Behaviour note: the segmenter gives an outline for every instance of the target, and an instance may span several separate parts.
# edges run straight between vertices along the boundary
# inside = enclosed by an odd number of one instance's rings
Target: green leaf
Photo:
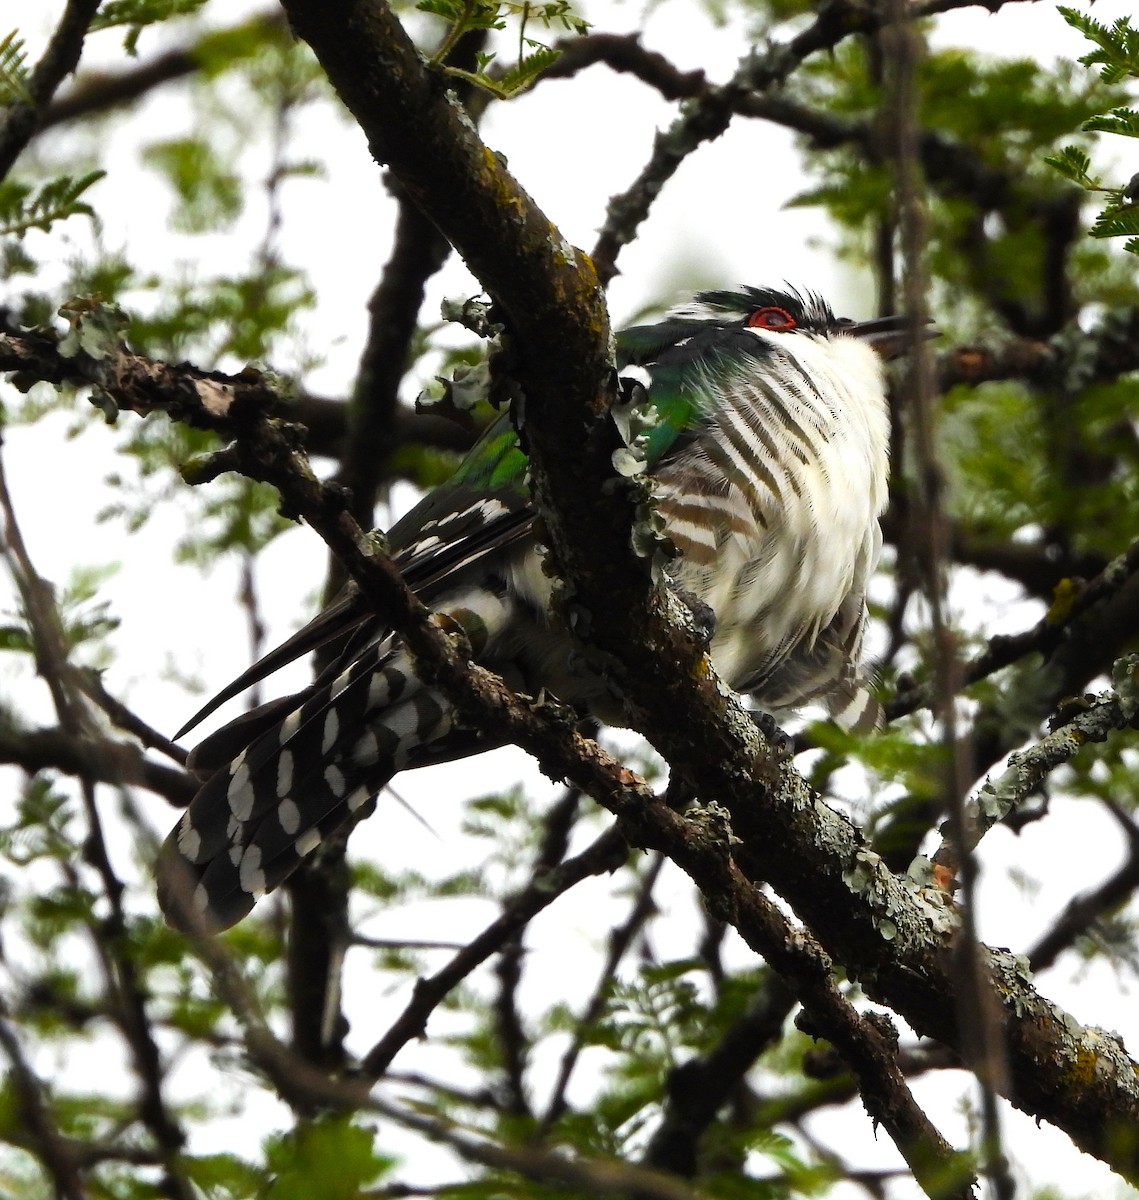
[[[534,53],[524,58],[514,67],[507,71],[499,82],[499,87],[507,97],[515,96],[531,85],[539,75],[561,56],[561,52],[551,47],[540,46]]]
[[[302,1124],[290,1133],[271,1139],[266,1148],[268,1164],[276,1176],[266,1192],[267,1200],[357,1200],[361,1190],[393,1165],[392,1160],[374,1151],[374,1132],[353,1123],[349,1116],[337,1115]]]
[[[1066,146],[1056,156],[1046,156],[1044,161],[1070,180],[1086,188],[1097,187],[1098,183],[1087,173],[1090,166],[1090,157],[1078,146]]]
[[[204,1194],[218,1199],[231,1197],[235,1200],[244,1197],[260,1194],[265,1185],[264,1173],[234,1154],[218,1154],[187,1157],[182,1159],[182,1164],[191,1180]]]
[[[1060,6],[1059,11],[1066,21],[1100,48],[1080,58],[1081,63],[1088,66],[1099,65],[1101,78],[1108,83],[1114,83],[1128,76],[1139,78],[1139,30],[1132,28],[1128,17],[1121,17],[1108,27],[1076,9]]]
[[[465,3],[461,0],[420,0],[416,7],[421,11],[438,16],[452,23],[453,29],[449,31],[445,40],[448,49],[463,33],[473,29],[504,29],[506,23],[500,12],[501,5],[483,0]]]
[[[1102,80],[1113,85],[1128,76],[1139,78],[1139,30],[1133,29],[1127,17],[1119,18],[1109,27],[1074,9],[1063,7],[1058,10],[1067,22],[1096,44],[1098,49],[1078,60],[1086,66],[1099,65]],[[1139,211],[1129,206],[1131,184],[1119,189],[1103,188],[1099,181],[1088,176],[1088,157],[1074,147],[1066,147],[1058,156],[1048,157],[1045,161],[1072,181],[1089,190],[1107,191],[1110,198],[1089,232],[1092,237],[1102,239],[1139,233]],[[1087,132],[1103,132],[1134,138],[1139,137],[1139,111],[1126,106],[1117,106],[1104,113],[1094,114],[1083,122],[1082,129]],[[1130,252],[1131,241],[1124,248]]]
[[[244,205],[244,191],[240,175],[232,169],[232,164],[203,138],[183,137],[153,143],[145,148],[142,155],[144,162],[158,170],[177,194],[179,205],[171,221],[175,229],[191,233],[215,232],[227,228],[240,216]]]
[[[1132,137],[1139,137],[1139,111],[1127,108],[1118,108],[1113,110],[1108,114],[1096,116],[1084,123],[1083,130],[1090,132],[1107,132]]]
[[[35,101],[28,87],[29,73],[26,67],[26,57],[23,41],[17,35],[15,30],[0,39],[0,105],[15,103],[33,105]]]
[[[0,235],[10,235],[21,238],[31,229],[49,230],[54,223],[76,215],[84,215],[96,220],[94,210],[79,197],[104,176],[105,172],[97,169],[77,178],[67,175],[61,176],[35,189],[27,185],[10,180],[0,183]]]
[[[1098,238],[1139,235],[1139,205],[1130,205],[1117,208],[1109,207],[1099,214],[1091,231],[1091,236]]]

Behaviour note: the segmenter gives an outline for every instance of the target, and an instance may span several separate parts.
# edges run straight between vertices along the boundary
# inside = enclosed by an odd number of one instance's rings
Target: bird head
[[[904,316],[888,316],[865,321],[836,316],[829,304],[817,293],[786,289],[744,287],[737,291],[710,291],[698,293],[692,303],[675,310],[670,316],[683,321],[691,321],[725,330],[737,328],[750,330],[764,341],[776,346],[789,334],[805,335],[820,339],[831,339],[839,336],[855,338],[865,343],[883,358],[890,359],[906,351],[911,340],[909,319]],[[937,336],[936,330],[927,330],[925,337]]]

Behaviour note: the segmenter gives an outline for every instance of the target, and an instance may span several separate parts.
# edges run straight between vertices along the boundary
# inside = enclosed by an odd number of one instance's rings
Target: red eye
[[[747,320],[747,327],[778,331],[787,331],[795,329],[797,325],[795,318],[783,308],[772,306],[766,306],[758,309],[751,313]]]

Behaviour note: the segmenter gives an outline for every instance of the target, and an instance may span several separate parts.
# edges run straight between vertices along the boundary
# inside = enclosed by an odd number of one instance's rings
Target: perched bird
[[[895,317],[859,323],[840,318],[816,295],[784,290],[706,291],[656,324],[631,328],[616,336],[626,398],[641,415],[639,448],[674,555],[664,567],[669,583],[710,607],[715,617],[709,652],[722,678],[770,712],[820,699],[844,728],[872,728],[878,711],[858,676],[866,591],[882,545],[878,519],[887,499],[888,421],[881,357],[899,348],[903,322]],[[370,811],[374,798],[397,771],[475,753],[495,743],[456,723],[446,695],[419,680],[411,654],[351,588],[312,623],[245,673],[193,718],[187,729],[252,683],[319,645],[335,644],[336,659],[307,689],[249,711],[199,744],[188,765],[206,779],[164,846],[159,865],[159,897],[169,921],[178,928],[222,929],[240,919],[334,831]],[[463,627],[478,661],[530,695],[545,689],[583,713],[617,724],[620,704],[552,611],[551,590],[525,479],[526,460],[506,415],[491,425],[448,481],[428,495],[387,534],[392,553],[408,583],[427,604]]]

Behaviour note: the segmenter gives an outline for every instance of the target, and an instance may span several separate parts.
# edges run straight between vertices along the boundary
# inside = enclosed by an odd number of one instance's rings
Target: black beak
[[[913,325],[909,317],[896,315],[858,322],[851,322],[843,327],[843,332],[866,341],[882,358],[890,360],[906,352],[913,345]],[[919,337],[926,340],[939,337],[940,333],[928,318],[917,331]]]

